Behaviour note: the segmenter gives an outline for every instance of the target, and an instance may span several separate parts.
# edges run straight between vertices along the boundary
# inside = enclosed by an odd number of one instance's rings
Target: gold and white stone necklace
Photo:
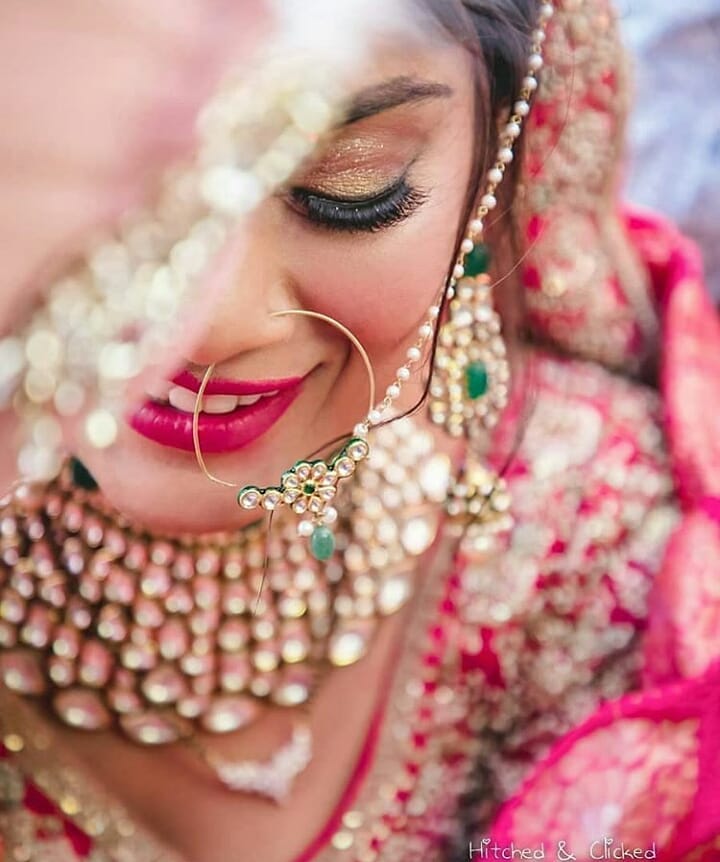
[[[449,493],[451,459],[434,451],[432,435],[405,419],[378,430],[370,461],[358,466],[356,480],[338,498],[337,552],[324,564],[314,559],[292,524],[277,516],[269,543],[261,524],[211,541],[153,538],[111,511],[77,468],[68,465],[59,479],[47,485],[20,485],[2,503],[0,518],[0,676],[6,687],[19,694],[46,698],[55,714],[69,726],[89,730],[116,728],[139,744],[159,745],[185,739],[203,754],[194,731],[222,734],[249,726],[266,705],[307,707],[322,670],[350,665],[362,658],[380,621],[403,607],[412,594],[415,563],[434,541]],[[292,738],[269,762],[220,763],[206,753],[204,758],[227,787],[280,799],[312,756],[308,727],[296,723]],[[264,574],[266,586],[256,598]]]

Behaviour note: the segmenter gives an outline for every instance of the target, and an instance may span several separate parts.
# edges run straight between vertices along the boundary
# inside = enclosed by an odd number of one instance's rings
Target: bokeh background
[[[720,0],[615,0],[626,44],[634,56],[636,88],[635,106],[628,129],[629,148],[625,195],[633,202],[666,213],[703,248],[709,288],[720,303]]]

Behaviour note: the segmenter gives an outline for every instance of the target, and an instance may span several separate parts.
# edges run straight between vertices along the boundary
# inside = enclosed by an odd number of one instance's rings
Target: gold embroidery
[[[609,2],[594,0],[566,0],[558,5],[547,43],[547,63],[527,140],[528,185],[526,222],[539,217],[544,232],[530,252],[529,263],[540,277],[539,290],[531,287],[526,291],[530,316],[536,329],[565,350],[624,369],[633,367],[657,336],[657,321],[651,304],[649,277],[624,232],[615,208],[621,145],[629,99],[627,60],[618,37],[616,21]],[[639,351],[633,335],[638,328],[644,343]]]

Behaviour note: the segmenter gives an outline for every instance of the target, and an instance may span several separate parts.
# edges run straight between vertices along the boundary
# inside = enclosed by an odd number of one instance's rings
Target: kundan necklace
[[[433,450],[433,437],[405,418],[378,430],[370,459],[358,466],[356,480],[338,495],[337,550],[327,562],[315,560],[292,520],[277,513],[269,542],[262,523],[203,544],[192,538],[168,540],[150,536],[111,510],[78,464],[67,464],[60,477],[47,485],[20,484],[3,502],[0,514],[0,675],[6,687],[19,694],[46,698],[57,716],[70,727],[89,730],[117,727],[130,739],[145,746],[195,740],[195,729],[221,735],[250,725],[266,703],[287,707],[306,707],[323,669],[352,665],[364,655],[381,619],[398,611],[412,595],[415,561],[435,540],[450,481],[450,458]],[[289,742],[270,763],[222,763],[203,757],[227,787],[280,799],[311,757],[308,728],[298,723]]]

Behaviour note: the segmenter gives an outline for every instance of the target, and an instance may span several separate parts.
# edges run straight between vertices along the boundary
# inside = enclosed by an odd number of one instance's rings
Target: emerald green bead
[[[310,542],[310,549],[313,556],[320,561],[327,561],[333,555],[335,548],[335,538],[333,533],[328,527],[322,526],[318,526],[313,531]]]
[[[309,495],[314,493],[316,489],[315,483],[308,482],[303,485],[303,493]]]
[[[94,491],[98,489],[98,484],[85,466],[76,458],[72,458],[70,464],[72,480],[75,486],[84,490]]]
[[[465,369],[465,383],[468,396],[471,400],[476,400],[486,394],[489,388],[489,378],[486,365],[480,361],[474,361]]]
[[[489,270],[490,260],[490,252],[486,245],[481,243],[475,246],[471,252],[466,257],[463,265],[465,270],[465,275],[471,277],[475,277],[485,273]]]

